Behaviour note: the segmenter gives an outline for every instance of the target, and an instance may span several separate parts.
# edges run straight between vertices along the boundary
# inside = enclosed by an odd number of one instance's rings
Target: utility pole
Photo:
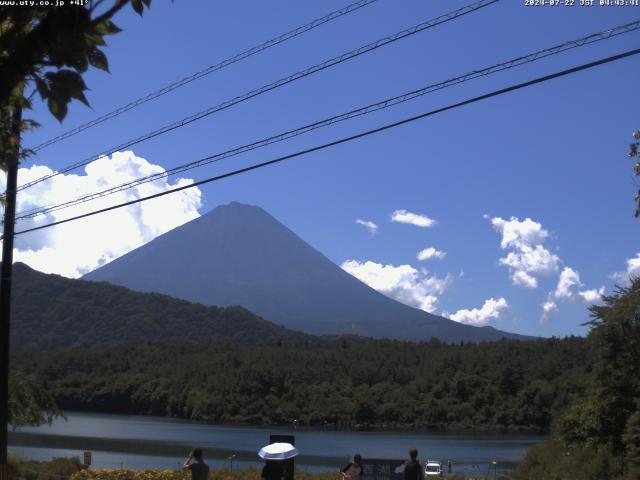
[[[22,118],[22,108],[18,100],[10,118],[10,134],[15,140],[14,150],[8,153],[7,164],[7,180],[5,204],[2,260],[0,275],[0,409],[0,480],[8,480],[7,458],[8,428],[8,411],[10,343],[11,284],[12,278],[14,231],[16,204],[17,180],[20,152],[20,137]]]

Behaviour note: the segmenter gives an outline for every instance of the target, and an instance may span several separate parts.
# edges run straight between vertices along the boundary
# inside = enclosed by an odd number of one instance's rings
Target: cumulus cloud
[[[436,259],[442,259],[446,256],[446,252],[440,251],[432,247],[428,247],[418,252],[417,257],[418,260],[425,261],[435,258]]]
[[[462,309],[453,314],[448,315],[450,319],[460,323],[477,326],[487,325],[493,319],[498,319],[502,311],[510,307],[505,298],[501,297],[498,299],[491,298],[486,300],[481,308],[467,309]]]
[[[378,227],[374,222],[360,219],[356,219],[356,223],[363,226],[373,235],[377,233]]]
[[[611,277],[617,282],[623,285],[628,285],[631,278],[640,277],[640,252],[638,252],[635,257],[626,260],[626,270],[624,271],[614,273]]]
[[[514,285],[527,288],[536,288],[538,284],[536,278],[532,276],[524,270],[519,270],[512,273],[512,281]]]
[[[409,265],[402,265],[396,266],[389,264],[385,265],[371,261],[361,262],[354,260],[347,260],[341,266],[344,270],[372,288],[388,296],[405,304],[431,313],[435,311],[438,298],[452,282],[450,274],[443,278],[431,275],[425,270],[418,270]]]
[[[144,244],[157,236],[198,217],[198,209],[201,205],[201,192],[197,187],[87,218],[26,234],[17,236],[14,260],[25,262],[33,268],[48,273],[56,273],[69,277],[78,277]],[[162,167],[151,163],[130,151],[114,153],[111,157],[103,157],[87,165],[83,174],[62,174],[20,192],[17,207],[18,212],[30,210],[43,205],[57,204],[85,194],[105,189],[150,174],[164,172]],[[178,179],[171,183],[166,177],[90,202],[18,222],[17,231],[61,220],[73,216],[193,183],[191,179]],[[18,184],[23,184],[53,172],[49,167],[35,165],[19,169]],[[0,181],[0,188],[5,188],[4,176]]]
[[[509,252],[505,257],[499,259],[499,263],[509,267],[511,272],[513,285],[531,288],[536,288],[538,284],[535,276],[544,276],[552,274],[557,271],[559,262],[559,257],[549,251],[541,245],[537,245],[533,247],[527,245],[523,245],[516,251]]]
[[[496,230],[502,234],[501,248],[505,249],[510,247],[519,248],[523,246],[528,246],[542,243],[549,235],[548,231],[542,228],[541,224],[529,218],[521,221],[516,217],[512,217],[508,221],[498,217],[491,218],[485,214],[483,218],[489,219]]]
[[[565,267],[560,274],[557,286],[553,296],[558,299],[564,298],[569,299],[573,298],[575,294],[573,290],[574,288],[583,286],[578,273],[569,267]]]
[[[554,275],[563,267],[559,275],[556,289],[548,294],[547,299],[542,305],[542,314],[541,321],[546,322],[551,313],[558,310],[558,301],[582,301],[586,303],[596,303],[604,293],[604,286],[598,289],[578,290],[584,286],[577,271],[563,264],[559,256],[549,251],[543,244],[551,234],[540,223],[528,218],[521,220],[516,217],[512,217],[508,220],[498,217],[493,218],[484,214],[484,218],[490,220],[495,230],[502,235],[500,245],[502,249],[509,250],[505,257],[499,258],[499,264],[508,267],[513,285],[532,289],[538,287],[538,277]],[[638,269],[640,274],[640,253],[638,259]]]
[[[558,308],[556,303],[552,300],[548,299],[550,300],[548,300],[542,304],[542,308],[543,312],[541,319],[542,322],[547,322],[551,313],[554,311],[557,311]]]
[[[582,299],[586,303],[594,304],[599,302],[604,294],[605,290],[604,285],[598,289],[594,289],[586,290],[578,292],[578,294]]]
[[[403,209],[394,211],[391,216],[391,221],[401,223],[409,224],[420,227],[426,228],[434,226],[436,223],[436,221],[426,216],[427,215],[413,213]]]
[[[559,276],[558,282],[555,290],[549,293],[547,301],[542,304],[542,311],[541,322],[547,322],[551,313],[558,310],[557,301],[581,301],[586,304],[593,304],[599,302],[605,291],[604,285],[598,289],[579,290],[584,285],[581,280],[578,272],[569,267],[564,267]]]
[[[555,292],[553,292],[554,299],[581,300],[585,303],[593,304],[599,302],[605,291],[605,287],[602,286],[598,289],[592,289],[576,291],[577,289],[585,286],[580,280],[580,276],[578,272],[569,267],[565,267],[561,273],[559,279]]]
[[[499,217],[491,218],[487,214],[483,217],[490,220],[495,230],[502,235],[500,246],[506,250],[510,250],[506,256],[499,259],[499,263],[508,267],[514,285],[527,288],[535,288],[539,285],[536,277],[550,275],[558,270],[560,261],[559,257],[548,250],[543,246],[543,242],[549,235],[548,231],[544,229],[540,223],[527,218],[522,221],[515,217],[505,220]]]

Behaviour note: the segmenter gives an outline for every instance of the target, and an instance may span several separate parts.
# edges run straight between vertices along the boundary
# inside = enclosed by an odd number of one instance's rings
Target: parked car
[[[442,470],[441,463],[433,460],[428,460],[425,465],[425,470],[424,472],[426,477],[442,476],[443,474]]]

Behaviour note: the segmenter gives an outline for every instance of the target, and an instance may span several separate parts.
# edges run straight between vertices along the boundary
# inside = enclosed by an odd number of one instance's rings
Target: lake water
[[[454,472],[480,476],[488,473],[492,461],[496,461],[498,474],[508,471],[525,456],[529,447],[547,438],[539,435],[497,434],[480,433],[472,434],[418,432],[373,432],[318,430],[288,428],[219,426],[198,422],[157,417],[67,412],[67,421],[58,418],[52,426],[24,427],[9,435],[9,450],[25,458],[45,460],[61,456],[81,456],[84,450],[92,451],[92,466],[98,468],[178,468],[185,459],[190,449],[196,446],[204,447],[206,460],[213,468],[262,465],[256,451],[269,442],[269,434],[293,434],[301,454],[296,460],[297,467],[314,471],[339,470],[355,452],[366,458],[378,458],[401,459],[406,457],[408,448],[415,446],[421,459],[454,460]]]

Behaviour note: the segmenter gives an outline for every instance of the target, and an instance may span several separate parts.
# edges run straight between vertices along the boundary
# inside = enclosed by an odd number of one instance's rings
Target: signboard
[[[83,458],[84,456],[84,464],[85,466],[89,466],[91,465],[92,453],[91,451],[84,451]]]
[[[379,459],[362,458],[363,476],[363,480],[404,480],[404,460]]]

